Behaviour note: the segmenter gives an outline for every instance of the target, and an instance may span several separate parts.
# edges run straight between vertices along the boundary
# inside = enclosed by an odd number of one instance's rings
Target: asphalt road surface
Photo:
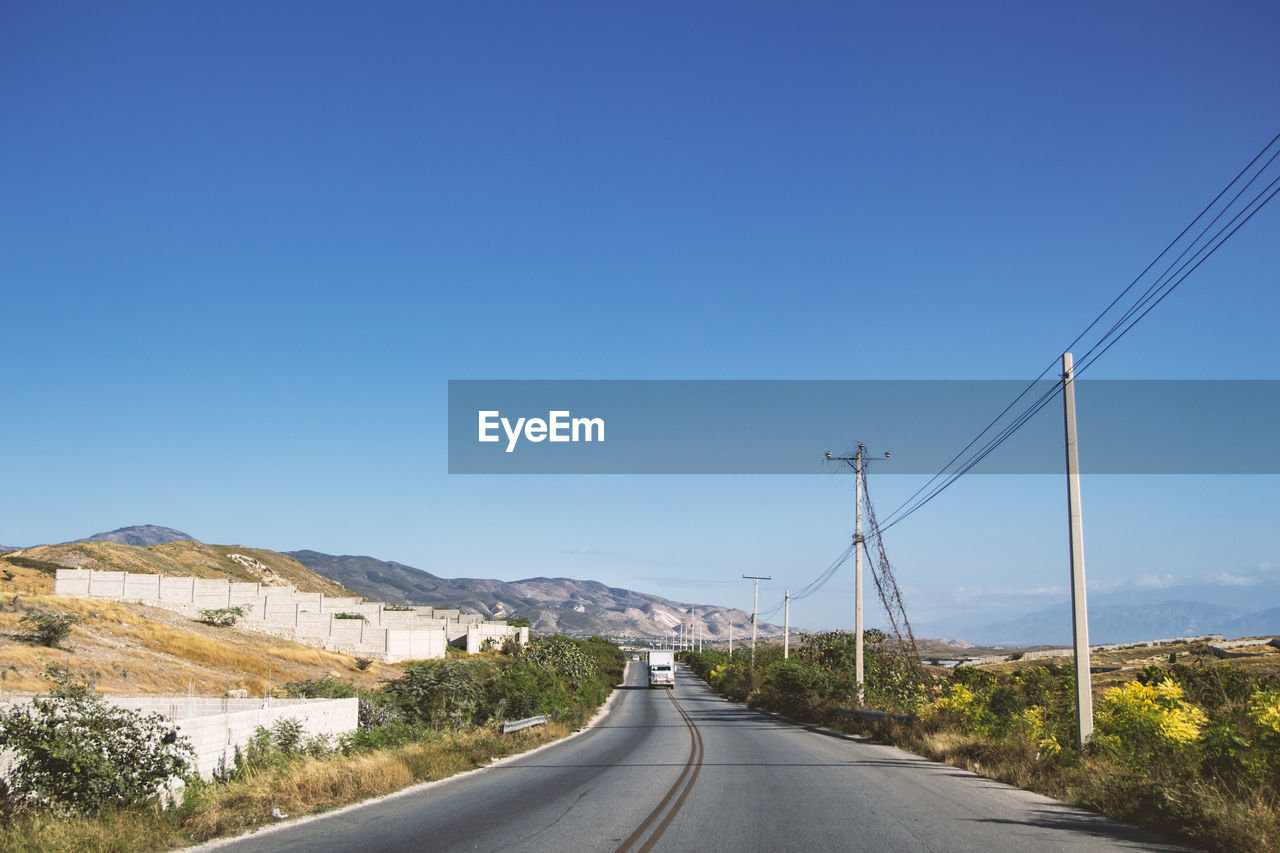
[[[532,753],[439,784],[310,819],[289,822],[215,847],[221,851],[297,851],[303,853],[350,851],[626,851],[942,851],[972,853],[1007,851],[1160,851],[1182,850],[1140,830],[889,747],[792,724],[720,698],[682,667],[674,691],[646,689],[642,666],[634,663],[608,714],[581,735]]]

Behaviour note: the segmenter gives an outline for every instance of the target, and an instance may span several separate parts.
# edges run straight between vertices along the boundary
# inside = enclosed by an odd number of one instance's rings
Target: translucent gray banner
[[[450,474],[794,474],[831,472],[823,453],[846,456],[862,441],[874,457],[892,451],[892,462],[875,465],[876,474],[936,474],[1027,387],[1026,381],[668,381],[664,380],[560,381],[453,380],[448,387],[448,457]],[[1280,380],[1170,381],[1081,380],[1076,383],[1081,469],[1085,474],[1280,474]],[[1047,397],[1047,404],[972,470],[988,474],[1048,474],[1065,470],[1061,393],[1055,381],[1037,383],[960,461],[980,449],[1034,402]]]

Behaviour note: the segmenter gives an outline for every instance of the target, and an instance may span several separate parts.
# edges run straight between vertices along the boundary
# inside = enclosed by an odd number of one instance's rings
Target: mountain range
[[[1129,600],[1116,596],[1101,596],[1090,600],[1088,611],[1090,642],[1096,644],[1133,642],[1208,634],[1221,634],[1225,637],[1269,636],[1280,634],[1280,607],[1261,609],[1185,597],[1186,589],[1168,590],[1171,597],[1152,600]],[[1071,611],[1069,601],[1055,606],[1002,619],[969,624],[935,621],[917,626],[919,631],[962,637],[967,641],[996,646],[1020,647],[1038,645],[1070,645],[1072,636]],[[1259,600],[1276,601],[1278,596],[1263,593]]]
[[[528,618],[534,631],[615,637],[671,637],[682,619],[700,621],[705,640],[727,640],[731,623],[737,627],[739,641],[750,625],[750,614],[742,610],[709,605],[683,603],[657,596],[586,580],[541,577],[508,582],[499,580],[466,578],[446,579],[401,563],[364,556],[336,556],[307,550],[285,553],[318,574],[325,576],[368,598],[401,604],[429,604],[480,613],[491,619]],[[781,627],[761,622],[759,628],[763,635],[781,634]]]
[[[206,544],[181,531],[151,524],[123,528],[64,543],[31,547],[3,558],[12,566],[51,574],[58,567],[204,577],[227,577],[234,580],[287,583],[300,590],[339,596],[352,594],[391,604],[419,604],[480,614],[490,619],[526,618],[535,632],[618,638],[670,639],[683,620],[692,627],[700,623],[704,640],[728,640],[732,624],[740,641],[749,630],[750,614],[740,609],[678,602],[662,597],[585,580],[565,578],[533,578],[510,582],[489,579],[443,578],[404,564],[362,556],[336,556],[309,550],[282,553],[259,548]],[[760,623],[761,636],[781,634],[779,626]]]
[[[727,640],[731,623],[739,640],[749,631],[750,614],[744,610],[684,602],[588,580],[539,577],[515,581],[440,577],[409,565],[368,556],[332,555],[308,549],[281,553],[252,548],[263,564],[299,587],[335,584],[369,599],[394,604],[425,604],[477,613],[491,619],[527,618],[536,632],[642,638],[670,638],[682,619],[696,619],[706,640]],[[1280,635],[1280,606],[1261,608],[1257,605],[1280,601],[1280,582],[1264,578],[1242,586],[1182,585],[1159,589],[1126,589],[1089,597],[1090,640],[1094,643],[1130,642],[1213,633],[1232,637]],[[39,560],[62,565],[87,565],[85,559],[103,561],[102,569],[170,572],[170,566],[190,562],[191,573],[198,574],[227,562],[231,547],[205,545],[182,531],[154,525],[138,525],[101,533],[58,546],[39,546]],[[1069,645],[1071,638],[1070,605],[1064,601],[1047,608],[995,617],[964,617],[960,610],[943,618],[915,625],[917,636],[962,638],[949,643],[1014,646]],[[76,543],[102,543],[91,558],[75,550]],[[762,636],[780,635],[781,627],[761,622]],[[144,549],[133,552],[101,550],[114,545]],[[235,568],[229,563],[217,570],[227,574]]]

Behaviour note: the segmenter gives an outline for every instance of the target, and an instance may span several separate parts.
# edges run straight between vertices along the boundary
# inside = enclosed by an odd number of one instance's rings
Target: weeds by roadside
[[[58,816],[47,809],[19,804],[0,791],[0,849],[7,851],[81,850],[86,851],[162,851],[274,822],[273,809],[291,815],[313,813],[400,790],[414,783],[437,780],[565,736],[591,714],[620,678],[626,661],[618,648],[601,640],[583,641],[552,637],[539,639],[510,657],[442,660],[410,665],[402,677],[360,698],[359,729],[339,738],[307,738],[298,723],[287,718],[258,733],[207,781],[189,777],[182,805],[162,811],[153,806],[105,809],[92,816]],[[349,695],[349,683],[326,678],[287,685],[296,695]],[[548,712],[552,724],[507,735],[500,734],[500,720]]]
[[[1107,689],[1095,702],[1095,735],[1083,755],[1075,750],[1074,670],[1071,664],[1051,663],[1001,675],[967,666],[913,685],[883,660],[868,656],[866,694],[869,707],[917,712],[915,723],[858,723],[838,717],[834,709],[855,699],[845,652],[852,635],[826,636],[785,662],[775,653],[759,655],[753,669],[745,656],[710,651],[685,655],[693,670],[728,698],[749,702],[796,719],[867,735],[896,746],[1224,853],[1259,853],[1280,849],[1280,685],[1276,678],[1205,662],[1145,667],[1133,681]]]

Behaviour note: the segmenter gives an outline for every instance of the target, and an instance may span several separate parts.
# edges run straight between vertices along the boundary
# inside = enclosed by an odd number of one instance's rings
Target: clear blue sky
[[[138,522],[179,527],[207,541],[371,554],[453,577],[578,576],[697,602],[750,606],[749,573],[799,588],[846,546],[852,481],[839,477],[463,477],[446,474],[446,384],[449,379],[872,379],[1033,378],[1280,128],[1280,7],[1273,3],[593,3],[9,3],[0,8],[0,474],[0,544],[58,541]],[[970,477],[894,530],[889,546],[912,613],[927,621],[1061,600],[1067,579],[1063,487],[1058,477]],[[1277,477],[1086,477],[1084,496],[1089,579],[1101,589],[1211,579],[1270,583],[1280,564]],[[1280,208],[1264,211],[1099,363],[1094,378],[1276,378]],[[849,623],[847,572],[793,613],[794,623],[818,627]],[[886,475],[872,483],[878,506],[896,507],[924,478]]]

